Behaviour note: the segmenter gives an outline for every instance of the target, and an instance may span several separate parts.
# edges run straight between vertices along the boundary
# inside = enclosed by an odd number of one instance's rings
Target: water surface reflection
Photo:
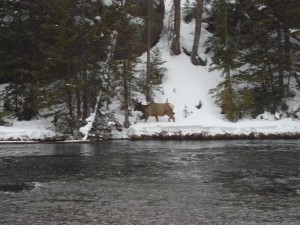
[[[158,224],[300,224],[300,146],[298,141],[180,141],[115,141],[108,142],[80,144],[76,143],[60,144],[0,145],[0,224]]]

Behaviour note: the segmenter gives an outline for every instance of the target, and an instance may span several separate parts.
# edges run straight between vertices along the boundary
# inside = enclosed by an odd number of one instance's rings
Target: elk
[[[155,117],[157,122],[158,122],[158,116],[163,116],[167,115],[169,117],[168,119],[169,123],[171,118],[175,123],[174,111],[173,113],[174,105],[170,103],[155,103],[153,102],[147,105],[143,105],[142,102],[140,102],[135,105],[134,111],[140,111],[144,114],[145,118],[145,123],[148,119],[150,115],[151,116]]]

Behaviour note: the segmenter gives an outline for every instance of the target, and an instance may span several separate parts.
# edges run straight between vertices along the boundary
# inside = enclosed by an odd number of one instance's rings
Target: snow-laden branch
[[[82,139],[82,141],[86,141],[89,135],[91,129],[95,120],[97,111],[98,109],[98,107],[102,93],[102,91],[100,91],[97,97],[97,99],[95,107],[94,112],[90,114],[90,116],[86,119],[87,123],[87,124],[79,129],[79,131],[85,136]]]

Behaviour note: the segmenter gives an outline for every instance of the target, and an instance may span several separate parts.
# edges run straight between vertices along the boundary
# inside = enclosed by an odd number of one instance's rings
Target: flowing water
[[[275,141],[117,141],[81,144],[76,143],[54,144],[0,145],[0,224],[27,225],[83,224],[122,225],[148,225],[238,224],[300,224],[300,142],[296,140]]]

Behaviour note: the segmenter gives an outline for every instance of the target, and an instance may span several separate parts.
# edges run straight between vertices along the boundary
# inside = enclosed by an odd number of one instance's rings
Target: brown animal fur
[[[147,105],[142,105],[142,103],[140,102],[135,105],[134,111],[141,111],[145,116],[145,123],[148,119],[150,115],[151,116],[155,117],[157,122],[158,122],[158,116],[163,116],[167,115],[169,117],[168,119],[169,123],[171,118],[175,123],[174,111],[173,113],[174,105],[170,103],[151,103]]]

